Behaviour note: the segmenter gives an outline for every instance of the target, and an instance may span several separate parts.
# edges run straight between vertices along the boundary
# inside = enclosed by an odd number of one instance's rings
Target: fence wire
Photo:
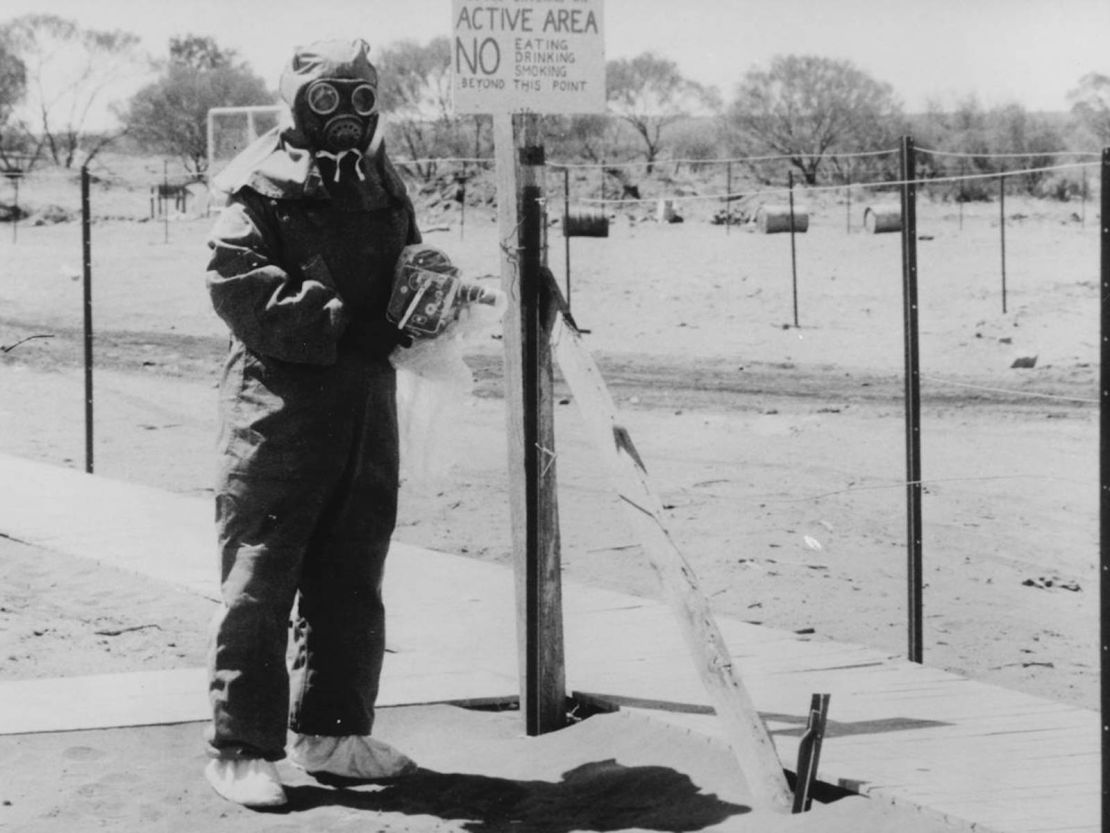
[[[142,311],[134,318],[108,308],[113,304],[127,305],[126,288],[114,281],[110,273],[116,269],[134,268],[142,227],[121,229],[117,220],[145,220],[148,238],[140,239],[148,262],[172,256],[172,249],[160,250],[156,244],[170,242],[180,222],[183,234],[200,237],[188,221],[207,222],[208,212],[216,206],[202,206],[203,185],[178,170],[172,174],[163,167],[138,172],[108,160],[92,167],[101,183],[94,182],[92,200],[94,219],[94,281],[97,285],[97,321],[106,321],[107,329],[153,331],[155,317]],[[753,202],[810,194],[831,196],[863,191],[889,192],[888,196],[896,200],[900,188],[911,184],[918,187],[990,181],[1003,182],[1017,177],[1091,170],[1097,163],[1094,152],[1063,152],[1026,154],[961,154],[916,147],[919,163],[928,156],[943,160],[937,175],[925,174],[908,181],[897,177],[867,179],[879,166],[869,170],[866,164],[896,159],[897,149],[833,155],[829,160],[860,161],[859,179],[840,183],[790,188],[756,183],[753,187],[714,188],[708,193],[677,193],[666,181],[658,182],[659,194],[650,197],[628,198],[596,197],[588,187],[572,180],[572,192],[565,208],[578,204],[602,209],[656,207],[662,200],[676,204]],[[731,327],[778,326],[778,321],[755,321],[750,317],[751,299],[743,293],[743,278],[750,278],[749,285],[759,282],[746,264],[754,247],[779,245],[771,240],[756,242],[752,237],[740,237],[712,253],[697,248],[705,243],[685,244],[680,237],[673,237],[674,246],[686,246],[686,263],[691,272],[714,272],[721,283],[720,300],[711,307],[721,318],[704,326]],[[1099,403],[1095,398],[1011,387],[931,374],[920,377],[933,385],[977,391],[1013,399],[1029,399],[1088,408]],[[747,495],[746,503],[793,500],[815,507],[832,495],[849,494],[868,489],[896,489],[911,485],[905,478],[891,477],[879,471],[852,468],[849,464],[844,477],[866,484],[882,480],[881,485],[862,485],[789,497],[781,495]],[[181,317],[181,329],[211,313],[208,309],[195,308],[195,286],[187,291],[168,280],[151,284],[150,305],[168,304],[185,311]],[[720,178],[728,165],[751,165],[791,161],[791,154],[710,159],[660,159],[656,165],[698,165],[709,176]],[[999,162],[1017,159],[1037,159],[1048,156],[1084,160],[1045,165],[1027,165],[1011,170],[952,174],[950,160],[984,159]],[[448,170],[472,167],[483,170],[493,168],[493,159],[477,157],[396,159],[399,167],[434,164]],[[576,241],[576,245],[590,246],[588,257],[596,259],[587,272],[587,281],[596,284],[605,279],[605,271],[630,269],[629,263],[606,261],[601,253],[602,241]],[[1000,474],[989,477],[923,478],[920,485],[1035,477],[1011,468],[1006,460],[1009,450],[1003,450]],[[571,163],[554,161],[548,164],[549,169],[570,172],[603,169],[644,170],[646,162]],[[643,294],[627,302],[642,304],[646,314],[652,304],[664,304],[666,291],[681,291],[681,285],[670,288],[665,281],[635,289]],[[1052,296],[1052,287],[1041,283],[1041,271],[1037,271],[1037,282],[1020,290],[1031,304],[1045,303],[1037,295]],[[821,327],[833,328],[844,324],[822,320],[820,310],[815,310],[806,325],[789,329],[800,337]],[[812,263],[804,246],[799,252],[801,270],[832,272],[841,267],[832,262]],[[602,305],[588,299],[584,326],[603,327]],[[60,293],[72,286],[72,275],[52,276],[49,303],[56,303]],[[467,207],[465,190],[473,186],[466,181],[461,200],[445,199],[455,212],[473,210],[474,206]],[[1093,289],[1083,306],[1076,315],[1093,316],[1098,291]],[[440,215],[454,221],[457,212],[422,216],[422,225],[434,228]],[[10,345],[3,339],[6,351],[21,344],[20,351],[28,348],[27,339],[44,340],[44,335],[29,335]],[[423,198],[419,177],[409,176],[413,194],[418,202]],[[849,267],[838,272],[845,294],[855,291],[848,281]],[[895,253],[894,236],[875,242],[874,248],[881,246]],[[831,216],[833,210],[826,205],[814,209],[814,217]],[[935,264],[924,250],[919,262],[924,271]],[[735,501],[737,495],[721,491],[717,496],[722,502]],[[784,274],[788,269],[784,244],[779,269]],[[513,241],[496,240],[493,247],[498,252]],[[547,198],[553,206],[561,201],[552,188]],[[451,241],[429,235],[433,239],[450,251]],[[176,202],[183,188],[188,194],[183,205]],[[846,245],[835,250],[842,255],[852,254]],[[1046,483],[1056,482],[1050,475],[1037,475]],[[994,313],[977,312],[983,318],[997,318]],[[891,260],[890,272],[897,272],[898,262]],[[202,265],[203,253],[189,268]],[[772,286],[775,280],[765,280],[760,288]],[[851,516],[851,522],[864,522],[861,516]],[[25,241],[13,242],[12,253]],[[215,332],[205,323],[204,335]],[[824,231],[817,222],[811,231]],[[1057,303],[1080,303],[1071,298]],[[661,336],[660,350],[668,349]],[[812,276],[803,275],[803,282],[812,281]],[[717,171],[704,170],[709,166],[719,166]],[[76,261],[77,255],[69,255],[68,261]],[[1080,282],[1083,276],[1074,276],[1074,283]]]

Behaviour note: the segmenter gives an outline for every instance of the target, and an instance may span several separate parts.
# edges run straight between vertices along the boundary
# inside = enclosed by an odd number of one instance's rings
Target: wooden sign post
[[[566,722],[558,512],[556,499],[552,352],[594,436],[596,447],[670,602],[694,663],[759,805],[786,812],[791,808],[790,794],[773,742],[740,679],[695,576],[663,527],[661,505],[647,482],[646,473],[589,353],[581,346],[545,260],[543,194],[544,154],[537,113],[604,112],[604,60],[601,45],[601,0],[454,0],[454,91],[456,112],[493,113],[502,281],[509,303],[503,322],[510,480],[522,710],[530,736],[559,728]]]
[[[554,316],[541,276],[545,266],[544,235],[544,154],[538,113],[605,112],[605,87],[601,0],[453,0],[452,88],[456,113],[493,114],[502,284],[510,302],[503,320],[510,501],[516,586],[521,706],[529,736],[560,728],[565,724],[566,702],[561,593],[561,568],[556,481],[550,337]]]
[[[512,524],[522,711],[529,736],[560,728],[565,724],[565,684],[561,592],[561,559],[558,521],[552,393],[553,377],[549,343],[550,325],[541,314],[540,274],[543,265],[542,238],[542,155],[537,116],[499,114],[494,116],[502,287],[511,300],[503,320],[504,378],[507,409],[510,507]]]

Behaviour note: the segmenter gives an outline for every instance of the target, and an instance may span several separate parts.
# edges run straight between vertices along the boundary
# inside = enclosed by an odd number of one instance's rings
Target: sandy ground
[[[377,731],[406,747],[421,764],[417,773],[394,782],[337,789],[319,783],[287,763],[278,764],[290,803],[282,811],[259,813],[217,799],[197,774],[205,762],[197,741],[201,726],[194,724],[0,738],[0,757],[5,775],[2,812],[13,829],[30,833],[99,829],[190,833],[204,828],[239,833],[311,831],[503,832],[508,831],[689,831],[813,833],[942,833],[954,829],[920,815],[852,795],[816,805],[808,814],[782,816],[752,806],[750,793],[731,755],[708,742],[653,721],[616,714],[596,716],[561,731],[534,738],[521,737],[516,713],[475,711],[444,705],[384,709]]]
[[[830,639],[899,650],[906,646],[905,491],[899,236],[846,232],[842,204],[816,204],[808,233],[797,240],[799,326],[795,327],[789,238],[697,222],[662,226],[615,215],[609,239],[572,240],[571,302],[668,511],[668,524],[719,613]],[[925,662],[973,678],[1092,708],[1097,707],[1097,227],[1092,217],[1080,224],[1075,206],[1007,200],[1007,312],[1002,313],[997,208],[922,202],[919,253],[923,410]],[[224,338],[203,292],[205,219],[163,225],[107,220],[94,225],[94,317],[96,333],[95,471],[188,494],[210,494],[215,384]],[[61,676],[93,671],[180,667],[201,664],[210,603],[180,591],[0,539],[0,680]],[[0,347],[40,334],[0,355],[0,451],[83,468],[84,448],[79,226],[19,227],[18,243],[0,235]],[[402,496],[400,540],[505,564],[510,553],[499,342],[488,333],[465,346],[477,380],[473,395],[454,413],[452,468],[434,483],[408,482]],[[657,594],[653,577],[632,536],[611,521],[617,512],[571,399],[560,383],[556,443],[565,573],[575,579],[646,596]],[[424,218],[425,226],[450,225],[428,235],[473,276],[497,272],[497,240],[492,220],[468,214],[463,236],[449,217]],[[183,830],[176,810],[207,824],[210,797],[193,781],[164,826]],[[50,748],[69,765],[118,739],[72,740]],[[589,822],[572,829],[688,829],[631,817]],[[170,729],[141,738],[196,758],[191,736]],[[389,815],[389,829],[455,829],[443,813],[423,826]],[[552,268],[565,281],[563,242],[552,229]],[[296,820],[274,822],[242,829],[301,830]],[[329,819],[327,830],[363,829],[355,819]],[[1032,368],[1011,368],[1015,358],[1036,356]],[[488,820],[456,829],[502,829]]]

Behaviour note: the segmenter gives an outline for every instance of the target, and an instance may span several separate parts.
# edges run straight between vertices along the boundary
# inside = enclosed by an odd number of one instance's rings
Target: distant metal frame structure
[[[14,212],[12,218],[12,239],[13,245],[17,240],[17,235],[19,219],[19,194],[20,182],[30,169],[33,164],[38,159],[38,154],[7,152],[0,155],[0,174],[11,183],[14,191]]]
[[[282,114],[287,108],[282,105],[269,105],[237,106],[214,107],[208,110],[206,121],[207,175],[210,180],[215,164],[215,116],[242,114],[247,115],[248,130],[252,137],[256,138],[259,134],[257,128],[256,117],[263,114],[276,116],[280,119]]]

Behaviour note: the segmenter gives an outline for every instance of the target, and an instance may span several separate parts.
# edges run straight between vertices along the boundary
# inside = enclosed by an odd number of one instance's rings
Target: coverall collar
[[[286,200],[309,199],[331,200],[312,151],[288,142],[281,127],[275,127],[249,146],[212,180],[214,188],[230,196],[246,186],[266,197]],[[359,164],[366,165],[378,164],[385,189],[393,198],[400,199],[406,195],[406,188],[382,147],[374,158],[362,157]]]

